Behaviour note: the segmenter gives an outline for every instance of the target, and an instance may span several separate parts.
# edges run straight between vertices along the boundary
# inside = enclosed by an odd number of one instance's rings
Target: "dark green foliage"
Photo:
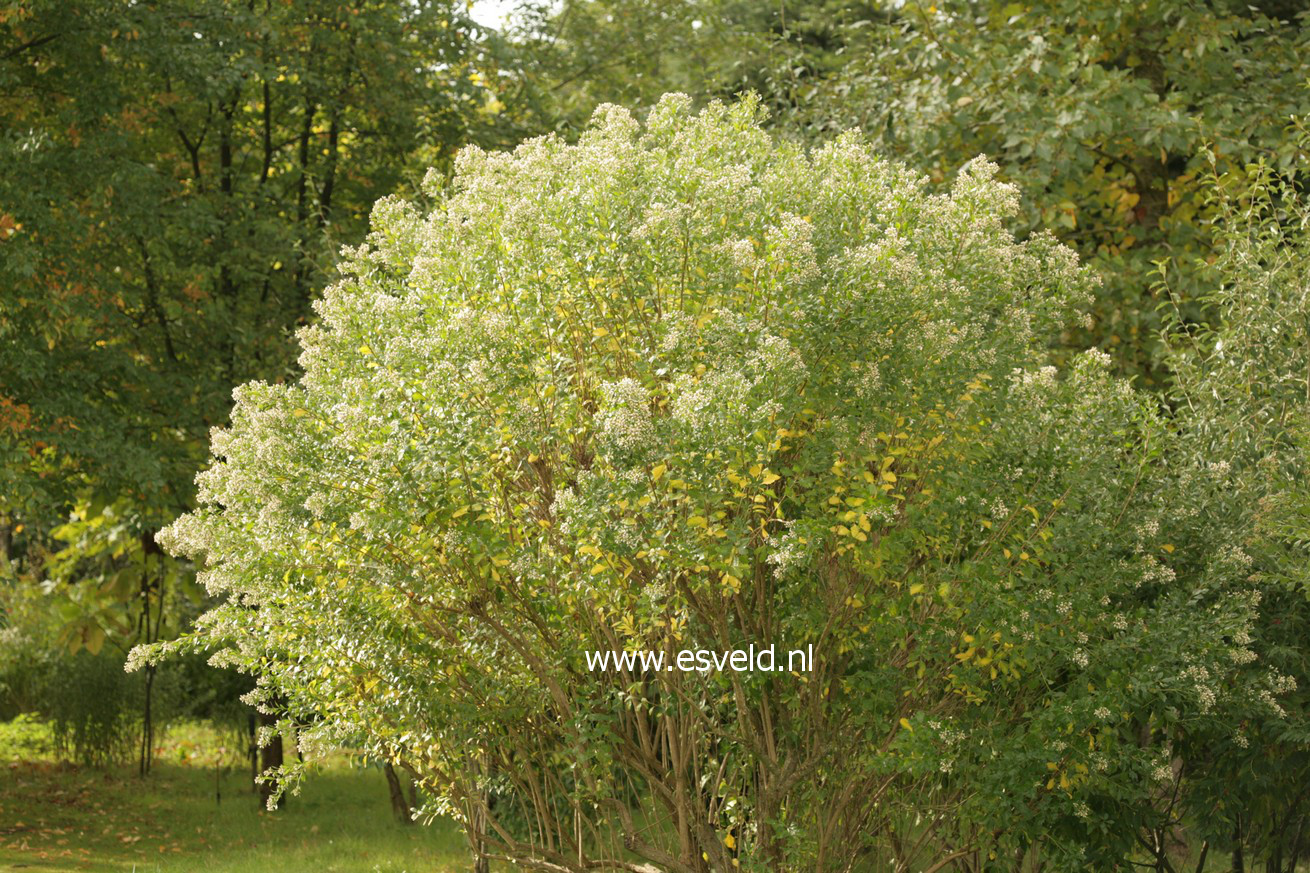
[[[98,0],[0,5],[0,288],[0,517],[41,522],[87,491],[149,508],[157,523],[185,508],[197,462],[196,442],[225,418],[232,386],[252,377],[281,379],[293,364],[288,334],[305,320],[311,295],[330,276],[337,247],[358,240],[367,208],[429,166],[443,166],[482,117],[487,94],[469,60],[477,34],[456,3],[227,2],[143,4]]]
[[[1305,152],[1287,128],[1292,116],[1310,110],[1305,57],[1310,45],[1310,21],[1296,4],[1201,3],[1190,0],[1011,2],[1004,0],[909,1],[843,30],[845,64],[834,73],[810,75],[788,104],[781,101],[782,123],[816,131],[855,125],[878,138],[883,148],[944,179],[961,160],[986,152],[1026,194],[1021,229],[1053,228],[1097,267],[1104,279],[1091,329],[1066,338],[1070,345],[1095,344],[1113,353],[1126,370],[1158,382],[1163,351],[1152,281],[1156,261],[1170,261],[1175,292],[1192,302],[1207,289],[1194,264],[1212,244],[1203,180],[1207,167],[1200,149],[1210,143],[1223,170],[1262,159],[1283,170],[1299,166]],[[1197,318],[1201,310],[1189,304],[1186,317]]]
[[[39,644],[17,627],[0,628],[0,721],[12,719],[24,713],[34,712],[40,707],[44,688],[44,679],[50,672],[57,655],[48,645]]]

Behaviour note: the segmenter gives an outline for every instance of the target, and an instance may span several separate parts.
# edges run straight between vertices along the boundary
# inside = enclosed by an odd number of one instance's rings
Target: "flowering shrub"
[[[1213,290],[1202,301],[1216,317],[1207,325],[1183,319],[1173,275],[1166,286],[1175,304],[1170,335],[1173,403],[1184,412],[1180,451],[1196,458],[1192,465],[1214,471],[1214,489],[1199,502],[1190,527],[1221,546],[1215,558],[1240,561],[1264,598],[1256,625],[1234,641],[1251,647],[1249,670],[1286,672],[1258,710],[1234,729],[1180,734],[1177,753],[1190,764],[1178,801],[1191,826],[1190,842],[1223,851],[1263,861],[1266,869],[1290,873],[1304,860],[1310,813],[1304,802],[1304,786],[1310,783],[1310,668],[1306,644],[1310,636],[1310,506],[1307,471],[1310,466],[1310,324],[1310,206],[1293,179],[1259,164],[1220,174],[1218,160],[1212,156],[1208,199],[1218,217],[1214,233],[1218,244],[1199,267]],[[1310,140],[1304,128],[1294,131],[1303,150]]]
[[[1049,865],[1107,870],[1130,853],[1133,830],[1179,779],[1173,728],[1232,732],[1250,712],[1274,713],[1287,680],[1251,665],[1250,632],[1258,604],[1242,549],[1192,534],[1189,520],[1227,474],[1221,465],[1175,459],[1176,434],[1151,401],[1111,375],[1104,354],[1087,352],[1065,373],[1044,364],[1048,340],[1088,302],[1092,281],[1069,251],[1042,234],[1018,243],[1003,229],[1018,200],[984,160],[971,161],[943,194],[848,134],[813,152],[770,141],[753,100],[694,113],[673,94],[641,126],[624,110],[603,106],[576,146],[540,138],[507,155],[465,151],[449,196],[432,179],[430,211],[392,198],[378,203],[368,243],[346,253],[345,276],[319,303],[320,323],[304,331],[299,384],[240,388],[231,427],[213,434],[214,466],[199,478],[201,506],[160,536],[170,550],[197,558],[210,591],[227,597],[180,646],[218,647],[215,659],[258,675],[256,698],[311,724],[308,742],[353,743],[411,770],[437,800],[428,812],[459,815],[478,854],[541,870],[843,870],[855,865],[937,870],[963,855],[1021,857],[1041,836]],[[814,670],[803,673],[588,672],[587,651],[747,648],[814,649]]]

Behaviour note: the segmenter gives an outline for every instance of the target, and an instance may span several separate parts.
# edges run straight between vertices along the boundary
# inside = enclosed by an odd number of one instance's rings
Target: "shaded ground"
[[[43,760],[15,760],[0,735],[0,871],[72,871],[236,873],[282,871],[289,873],[444,873],[467,870],[470,864],[462,838],[451,822],[404,826],[392,819],[385,780],[380,770],[336,761],[310,780],[284,811],[262,812],[249,788],[247,769],[231,766],[217,779],[212,756],[191,739],[174,740],[162,747],[154,774],[142,781],[131,768],[94,770]],[[215,803],[216,781],[222,792],[221,802]]]

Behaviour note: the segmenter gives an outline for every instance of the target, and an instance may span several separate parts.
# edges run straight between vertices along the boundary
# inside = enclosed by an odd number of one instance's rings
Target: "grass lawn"
[[[95,770],[60,764],[24,749],[23,760],[14,759],[18,748],[0,732],[0,871],[78,871],[224,873],[280,871],[287,873],[366,873],[370,871],[440,873],[469,870],[470,864],[462,837],[453,823],[440,821],[430,826],[398,824],[391,814],[385,778],[379,769],[334,760],[305,782],[301,793],[275,814],[260,810],[248,783],[248,768],[230,768],[219,780],[223,798],[216,804],[214,757],[208,737],[199,730],[175,731],[161,748],[152,776],[138,779],[133,768]]]

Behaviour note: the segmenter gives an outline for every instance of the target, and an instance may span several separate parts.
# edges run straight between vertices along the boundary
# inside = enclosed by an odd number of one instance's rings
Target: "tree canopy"
[[[226,419],[231,387],[252,377],[282,378],[291,366],[286,337],[305,317],[314,292],[331,274],[336,247],[355,238],[374,199],[403,187],[409,172],[447,162],[485,107],[471,23],[451,3],[133,3],[108,1],[84,3],[21,3],[0,8],[0,108],[4,121],[0,184],[3,299],[0,408],[2,514],[36,520],[90,491],[111,501],[123,497],[158,523],[188,505],[199,440]]]

